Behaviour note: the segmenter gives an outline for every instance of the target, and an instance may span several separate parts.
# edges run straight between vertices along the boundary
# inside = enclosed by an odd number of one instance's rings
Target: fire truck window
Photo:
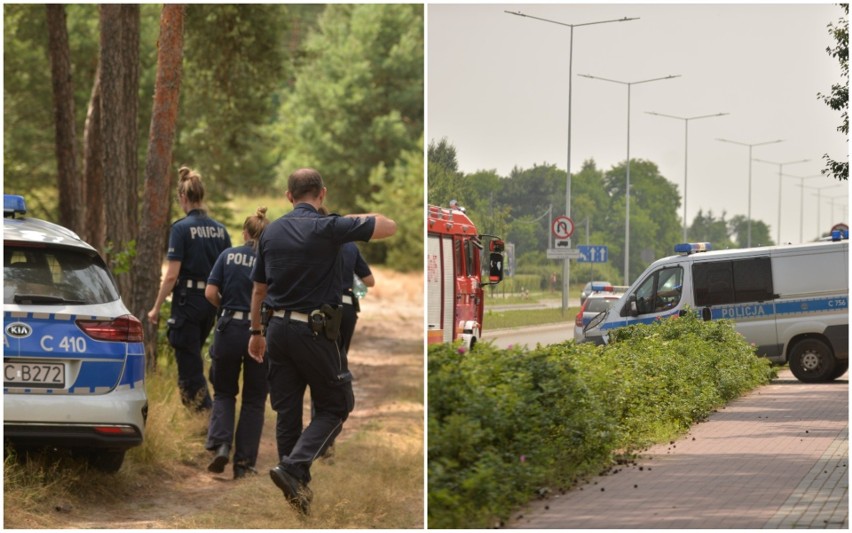
[[[476,269],[475,271],[476,265],[475,258],[477,254],[477,251],[472,242],[469,239],[465,241],[465,255],[466,271],[468,276],[473,276],[477,274]]]
[[[455,271],[458,275],[464,271],[463,268],[462,240],[458,239],[454,239],[454,255]]]

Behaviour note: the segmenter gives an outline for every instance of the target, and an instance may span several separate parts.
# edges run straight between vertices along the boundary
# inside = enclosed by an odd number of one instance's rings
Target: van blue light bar
[[[707,242],[703,242],[699,243],[683,243],[675,245],[674,251],[677,253],[684,253],[688,255],[692,253],[710,251],[711,249],[711,243]]]
[[[832,241],[848,240],[849,238],[848,230],[833,230],[831,234]]]
[[[4,194],[4,215],[6,214],[17,213],[22,214],[26,213],[26,205],[23,196],[18,195]]]

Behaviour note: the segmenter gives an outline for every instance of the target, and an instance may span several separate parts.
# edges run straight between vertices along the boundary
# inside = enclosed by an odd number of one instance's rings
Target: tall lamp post
[[[609,82],[627,86],[627,150],[626,173],[626,212],[625,235],[625,254],[624,258],[625,268],[625,285],[630,285],[629,268],[629,260],[630,214],[630,115],[631,87],[635,85],[676,78],[681,75],[674,75],[630,82],[605,78],[584,74],[578,74],[580,76],[591,79]]]
[[[719,113],[706,115],[686,117],[672,115],[649,111],[648,114],[667,118],[676,119],[684,121],[685,130],[684,157],[684,169],[683,210],[683,241],[687,243],[687,187],[688,155],[688,126],[690,120],[695,120],[723,116],[730,114],[728,113]]]
[[[821,191],[838,187],[845,186],[845,184],[835,184],[819,187],[804,186],[802,187],[815,190],[818,192],[814,195],[817,196],[817,239],[819,239],[821,235],[820,229],[821,219]]]
[[[746,143],[719,138],[718,141],[726,142],[743,146],[747,146],[749,149],[749,163],[748,186],[748,224],[747,247],[751,248],[752,222],[751,210],[752,184],[752,151],[753,147],[782,142],[783,140],[780,139],[758,143]]]
[[[777,233],[778,237],[776,243],[781,245],[781,234],[780,230],[781,224],[781,215],[782,205],[781,201],[782,195],[782,185],[783,167],[787,165],[802,163],[812,161],[809,159],[798,160],[794,161],[782,162],[769,161],[755,158],[754,161],[770,164],[778,165],[779,190],[778,197],[778,212]]]
[[[572,95],[573,83],[571,82],[573,67],[573,38],[574,28],[616,22],[622,22],[634,20],[638,20],[638,17],[606,20],[575,24],[571,24],[534,16],[525,14],[521,12],[504,11],[509,14],[563,26],[569,28],[569,79],[568,102],[568,126],[566,180],[566,216],[570,218],[571,214],[571,143]],[[568,309],[568,300],[570,265],[570,260],[566,258],[563,262],[562,314]],[[568,248],[572,247],[570,237],[568,243]]]
[[[796,178],[800,180],[800,184],[798,185],[801,189],[800,194],[800,236],[799,241],[800,243],[804,242],[803,237],[803,205],[804,191],[805,187],[804,182],[807,179],[812,179],[824,176],[820,174],[808,176],[799,176],[784,174],[784,177],[789,177]]]

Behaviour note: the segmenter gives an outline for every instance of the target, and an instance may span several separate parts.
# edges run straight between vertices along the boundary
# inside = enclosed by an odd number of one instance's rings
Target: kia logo
[[[25,338],[31,335],[33,329],[27,324],[19,322],[15,322],[6,326],[5,330],[8,335],[12,337],[19,338]]]

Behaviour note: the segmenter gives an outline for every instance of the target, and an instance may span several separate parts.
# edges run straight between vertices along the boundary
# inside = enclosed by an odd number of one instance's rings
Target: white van
[[[748,341],[756,345],[758,353],[779,364],[788,362],[793,373],[802,382],[821,382],[834,380],[848,369],[848,241],[843,241],[707,252],[710,243],[679,244],[674,248],[678,255],[660,259],[647,268],[619,301],[612,304],[609,310],[594,318],[585,329],[585,341],[606,344],[611,329],[639,323],[646,323],[684,313],[690,308],[706,319],[729,319],[734,321],[737,329]]]

